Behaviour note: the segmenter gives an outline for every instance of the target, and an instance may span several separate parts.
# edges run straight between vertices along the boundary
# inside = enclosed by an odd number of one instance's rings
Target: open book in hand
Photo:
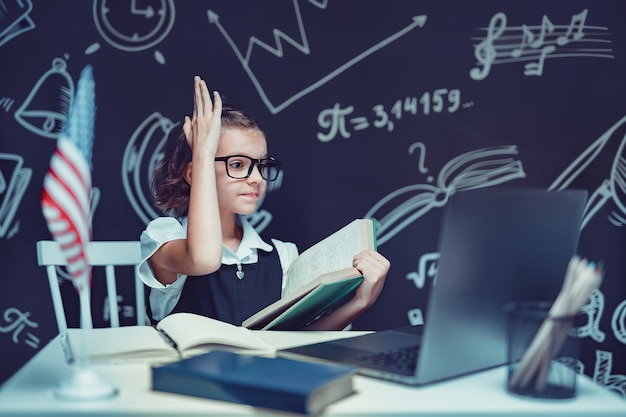
[[[68,362],[79,360],[84,341],[83,336],[88,336],[86,349],[90,361],[96,362],[135,359],[150,360],[154,359],[165,360],[176,360],[197,355],[215,349],[227,349],[237,352],[272,356],[276,350],[248,329],[203,316],[190,313],[174,313],[161,320],[156,327],[148,326],[125,326],[114,328],[68,329],[65,335],[65,349]]]
[[[363,280],[362,274],[352,266],[354,256],[366,249],[376,250],[375,223],[370,219],[356,219],[300,254],[287,271],[288,279],[282,298],[244,321],[242,325],[250,329],[275,330],[296,330],[318,318],[329,313],[351,298]]]

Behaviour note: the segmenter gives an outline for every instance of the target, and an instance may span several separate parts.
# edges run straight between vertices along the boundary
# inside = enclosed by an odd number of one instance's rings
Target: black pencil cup
[[[572,336],[571,329],[582,321],[582,313],[570,316],[553,317],[549,315],[550,303],[545,302],[523,302],[506,305],[508,352],[508,374],[507,385],[508,391],[520,395],[548,399],[562,399],[576,397],[576,379],[579,367],[580,340]]]

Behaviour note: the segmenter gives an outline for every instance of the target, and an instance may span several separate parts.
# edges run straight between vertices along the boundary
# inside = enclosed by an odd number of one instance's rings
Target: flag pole
[[[89,364],[89,334],[93,327],[91,312],[91,266],[90,259],[91,227],[91,160],[94,132],[95,108],[95,87],[91,66],[87,65],[81,72],[76,93],[70,104],[68,116],[57,140],[57,148],[51,160],[49,169],[44,179],[42,195],[42,209],[50,231],[54,238],[60,245],[67,262],[67,268],[79,297],[80,305],[81,329],[66,329],[66,331],[80,331],[80,350],[77,361],[71,364],[73,373],[55,389],[55,397],[66,400],[94,400],[113,397],[117,394],[117,389],[100,377]]]

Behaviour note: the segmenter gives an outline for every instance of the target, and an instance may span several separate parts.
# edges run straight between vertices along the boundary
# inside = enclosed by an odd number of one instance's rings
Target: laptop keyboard
[[[414,373],[416,368],[419,349],[419,345],[415,345],[401,348],[396,348],[374,353],[363,355],[357,357],[357,362],[370,366],[378,368],[405,374],[410,375]]]

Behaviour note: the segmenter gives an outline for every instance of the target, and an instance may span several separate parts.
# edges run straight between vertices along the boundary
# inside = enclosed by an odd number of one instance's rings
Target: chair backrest
[[[106,279],[106,290],[108,302],[111,327],[119,327],[119,318],[115,267],[122,266],[134,266],[134,279],[137,324],[142,325],[148,325],[149,321],[146,315],[144,285],[137,272],[137,266],[141,259],[140,241],[92,241],[90,251],[90,263],[95,267],[100,266],[104,267]],[[64,305],[59,286],[59,282],[56,268],[67,264],[58,242],[47,240],[37,241],[37,253],[38,265],[46,267],[59,333],[67,329],[67,324]]]

